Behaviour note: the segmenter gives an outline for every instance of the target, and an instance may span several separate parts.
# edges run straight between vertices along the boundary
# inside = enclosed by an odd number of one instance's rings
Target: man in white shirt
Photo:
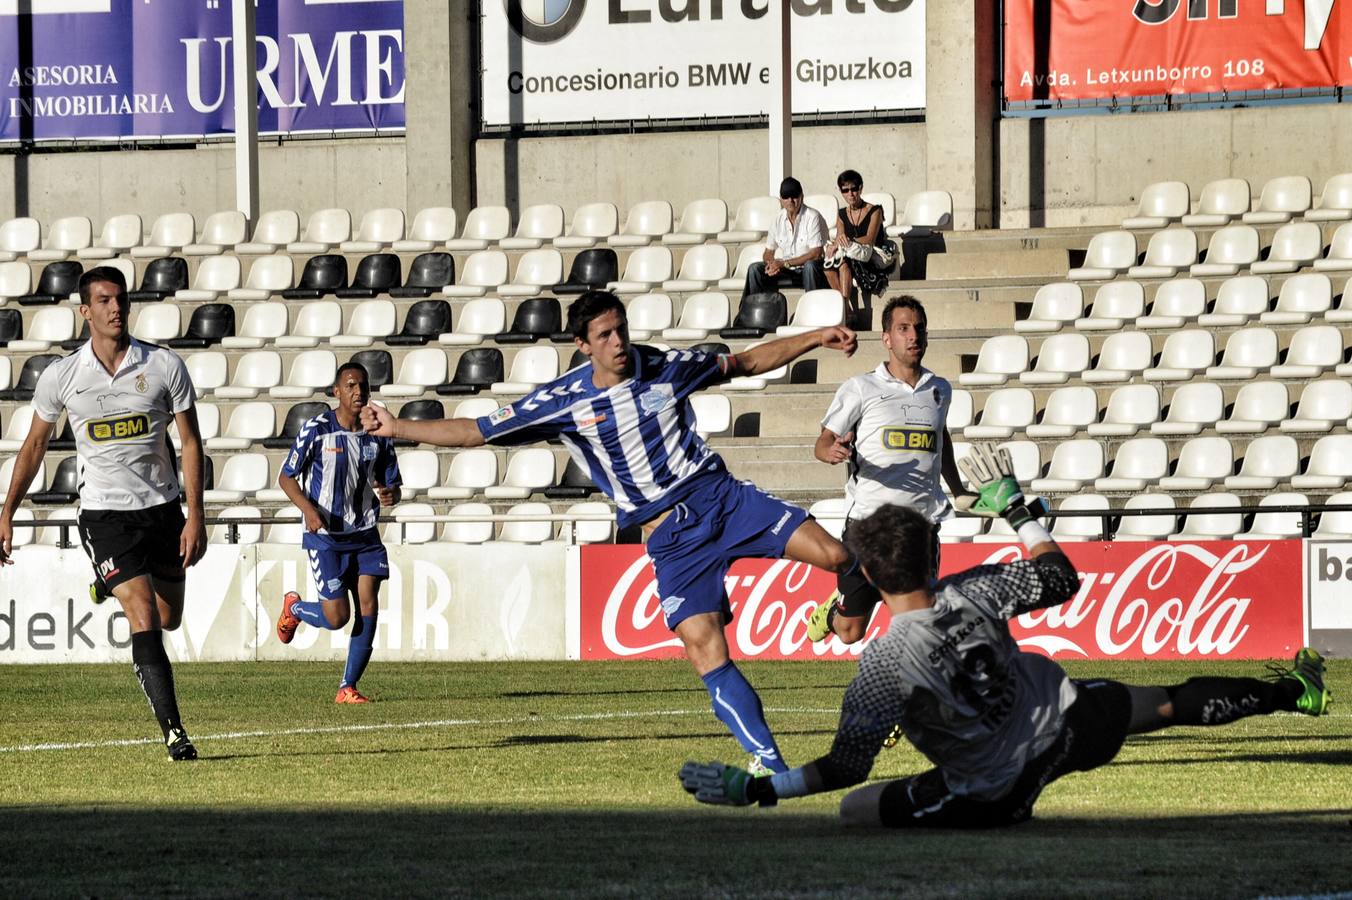
[[[162,629],[176,630],[182,619],[186,568],[198,562],[206,548],[203,508],[203,453],[191,380],[182,359],[169,350],[135,340],[129,333],[129,305],[123,273],[113,267],[96,267],[79,279],[80,313],[89,324],[90,339],[75,352],[47,367],[34,391],[32,427],[16,457],[9,492],[0,515],[0,565],[12,564],[13,517],[44,457],[52,431],[64,410],[75,435],[80,487],[79,535],[103,587],[118,599],[130,627],[133,669],[161,728],[171,760],[194,760],[198,755],[180,720],[170,663],[163,646]],[[183,486],[181,490],[167,433],[170,421],[177,423],[182,447]],[[187,504],[186,519],[179,502]]]
[[[783,286],[800,286],[805,290],[829,288],[824,266],[824,247],[829,237],[826,222],[819,212],[804,204],[802,186],[796,178],[788,177],[781,182],[779,194],[782,209],[769,227],[763,261],[749,265],[744,295],[772,292]]]

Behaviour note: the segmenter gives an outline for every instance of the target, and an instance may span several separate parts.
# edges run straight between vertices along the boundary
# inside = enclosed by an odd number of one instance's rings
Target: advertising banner
[[[0,0],[0,140],[151,138],[229,134],[234,130],[231,66],[231,2],[171,2],[144,0]],[[257,88],[260,133],[322,132],[403,128],[404,120],[403,0],[277,0],[257,5]]]
[[[1050,0],[1044,5],[1033,0],[1005,0],[1004,86],[1006,101],[1061,100],[1308,88],[1329,88],[1352,83],[1352,7],[1332,0],[1269,0],[1265,3],[1213,0]]]
[[[1352,542],[1340,541],[1312,541],[1306,542],[1310,644],[1324,652],[1342,656],[1352,655]]]
[[[1080,594],[1064,605],[1015,618],[1010,629],[1024,649],[1062,659],[1244,659],[1289,657],[1304,641],[1301,541],[1273,542],[1139,543],[1076,543],[1064,547],[1083,577]],[[841,658],[858,655],[868,640],[886,631],[889,615],[880,605],[862,642],[847,648],[834,638],[814,645],[806,639],[806,617],[834,588],[835,576],[783,560],[741,560],[732,567],[725,583],[735,618],[727,633],[734,658],[777,659]],[[681,656],[680,643],[665,626],[651,564],[638,546],[583,546],[581,552],[578,643],[574,655],[583,659],[661,658]],[[943,575],[981,564],[1010,561],[1026,555],[1022,545],[954,544],[943,547]]]
[[[770,101],[770,66],[778,57],[778,36],[771,33],[765,0],[558,0],[546,3],[524,0],[483,0],[481,9],[482,117],[487,126],[766,115]],[[858,0],[837,3],[794,0],[792,7],[791,105],[794,113],[922,109],[925,105],[925,0]]]

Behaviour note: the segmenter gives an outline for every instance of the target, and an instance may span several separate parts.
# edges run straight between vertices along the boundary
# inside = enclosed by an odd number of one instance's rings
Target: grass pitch
[[[1044,793],[1033,822],[1002,831],[905,833],[842,831],[834,817],[839,794],[787,801],[774,810],[702,808],[680,790],[674,772],[688,758],[742,761],[744,755],[709,710],[707,695],[684,663],[381,664],[377,657],[361,687],[379,702],[346,708],[332,704],[340,663],[183,664],[176,671],[184,717],[202,755],[194,764],[169,764],[128,665],[0,668],[0,896],[775,896],[1322,896],[1352,891],[1352,661],[1330,663],[1334,715],[1317,720],[1293,714],[1250,719],[1229,727],[1175,729],[1130,740],[1114,765],[1059,780]],[[744,663],[790,762],[804,763],[827,750],[852,663]],[[1258,674],[1258,663],[1068,664],[1071,675],[1165,684],[1196,674]],[[905,746],[880,754],[874,778],[898,777],[924,768],[924,759]]]

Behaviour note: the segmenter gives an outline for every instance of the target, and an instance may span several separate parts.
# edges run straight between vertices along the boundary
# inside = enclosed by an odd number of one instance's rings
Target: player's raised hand
[[[854,331],[844,326],[834,326],[821,329],[821,347],[839,350],[849,357],[855,353],[858,345],[857,337]]]
[[[975,514],[990,517],[1003,516],[1014,528],[1034,517],[1033,512],[1026,507],[1024,494],[1014,474],[1012,457],[1007,448],[977,444],[969,455],[960,460],[958,464],[971,483],[977,487],[977,497],[968,510]]]
[[[854,432],[852,431],[837,437],[826,450],[826,462],[833,465],[842,463],[850,459],[853,449]]]
[[[700,802],[718,805],[746,806],[753,802],[748,795],[748,788],[753,779],[749,772],[717,761],[703,764],[688,760],[680,769],[678,775],[684,789],[693,795]]]
[[[13,528],[11,520],[7,517],[0,520],[0,566],[8,565],[12,565],[14,561],[12,557],[12,546]]]
[[[394,438],[395,434],[395,418],[386,408],[377,404],[371,403],[362,407],[360,414],[361,425],[368,433],[376,436]]]

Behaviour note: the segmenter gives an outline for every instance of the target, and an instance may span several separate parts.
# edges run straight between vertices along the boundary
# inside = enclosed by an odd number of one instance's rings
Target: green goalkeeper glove
[[[1023,492],[1013,473],[1013,460],[1007,448],[990,445],[976,445],[970,454],[959,461],[959,466],[977,491],[977,497],[968,510],[977,515],[988,517],[1003,516],[1014,529],[1035,518],[1035,513],[1026,506]]]
[[[716,761],[705,764],[688,761],[681,768],[678,775],[684,789],[695,796],[699,802],[720,805],[746,806],[755,801],[749,796],[751,783],[756,780],[748,771]]]

